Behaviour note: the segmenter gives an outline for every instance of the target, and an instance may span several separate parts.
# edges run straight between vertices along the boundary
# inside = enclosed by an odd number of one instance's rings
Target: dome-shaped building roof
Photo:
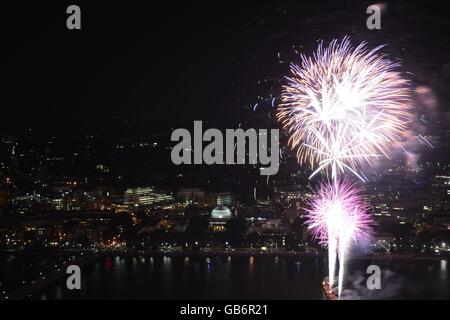
[[[232,218],[232,215],[231,210],[227,207],[223,205],[220,205],[216,207],[211,211],[211,218],[218,219],[228,219]]]

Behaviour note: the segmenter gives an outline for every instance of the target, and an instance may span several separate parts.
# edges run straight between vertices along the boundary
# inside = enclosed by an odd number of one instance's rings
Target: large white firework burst
[[[289,145],[296,151],[299,164],[308,164],[313,171],[311,177],[323,170],[327,172],[331,169],[332,178],[336,179],[339,174],[347,170],[364,180],[357,172],[357,165],[365,163],[371,164],[376,159],[383,156],[388,157],[392,141],[398,140],[410,118],[410,93],[407,80],[403,79],[397,69],[400,65],[389,60],[380,50],[384,46],[379,46],[370,51],[364,42],[353,48],[347,36],[342,41],[334,40],[325,48],[322,41],[311,58],[301,54],[301,65],[291,64],[291,76],[287,78],[289,83],[283,87],[281,96],[282,102],[278,108],[277,117],[290,134]]]

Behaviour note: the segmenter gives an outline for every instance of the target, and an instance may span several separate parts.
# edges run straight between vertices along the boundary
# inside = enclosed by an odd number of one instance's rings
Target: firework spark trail
[[[337,237],[331,232],[333,232],[332,228],[327,228],[328,233],[329,231],[328,250],[328,257],[329,281],[329,285],[330,289],[334,286],[335,282],[334,278],[335,278],[336,271],[337,251],[338,246],[337,243]]]
[[[345,265],[347,253],[347,249],[349,245],[349,239],[346,237],[342,237],[344,238],[339,238],[339,245],[338,249],[339,261],[339,268],[338,289],[338,296],[341,296],[343,288],[343,284],[345,272]]]
[[[407,81],[395,70],[400,64],[392,62],[379,52],[383,45],[369,51],[365,42],[354,48],[350,45],[350,40],[346,37],[340,42],[333,40],[327,48],[321,43],[312,58],[301,55],[301,66],[291,63],[291,76],[287,78],[288,84],[283,87],[277,118],[290,133],[289,145],[296,151],[299,163],[309,165],[314,171],[311,177],[321,171],[330,171],[333,178],[348,170],[364,181],[356,171],[356,167],[364,163],[371,164],[377,158],[389,156],[389,148],[392,142],[397,140],[410,118],[410,94]]]

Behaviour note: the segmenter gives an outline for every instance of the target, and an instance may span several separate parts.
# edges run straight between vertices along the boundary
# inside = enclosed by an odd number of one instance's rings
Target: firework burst
[[[308,203],[307,216],[307,220],[308,228],[321,245],[326,246],[331,237],[339,235],[357,241],[369,235],[371,230],[372,219],[369,213],[369,207],[365,202],[361,196],[361,190],[352,183],[345,180],[329,183],[322,183],[315,195]]]
[[[296,152],[299,163],[309,165],[313,172],[311,177],[323,170],[327,172],[331,169],[331,176],[335,179],[341,173],[348,170],[364,181],[357,171],[357,165],[365,163],[371,164],[377,158],[389,155],[388,149],[392,142],[398,140],[410,117],[410,102],[408,84],[396,70],[399,64],[391,61],[379,52],[383,45],[369,51],[364,41],[354,49],[346,36],[341,42],[333,40],[327,48],[321,43],[312,58],[301,54],[301,65],[291,64],[291,76],[287,78],[288,84],[283,87],[277,118],[290,133],[289,144]]]
[[[306,223],[313,236],[324,246],[328,247],[329,263],[329,279],[330,289],[334,284],[334,280],[336,265],[336,258],[339,257],[339,284],[338,288],[339,296],[341,293],[344,274],[345,258],[351,242],[360,240],[369,236],[372,230],[373,221],[369,212],[369,207],[363,200],[360,194],[360,190],[346,180],[329,183],[323,183],[314,197],[309,201],[308,205]]]

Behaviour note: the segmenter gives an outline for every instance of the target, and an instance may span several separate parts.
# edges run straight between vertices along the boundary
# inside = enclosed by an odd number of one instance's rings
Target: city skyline
[[[449,105],[450,39],[442,34],[450,24],[439,4],[422,1],[389,1],[377,4],[381,9],[381,29],[369,29],[367,24],[369,3],[353,1],[322,3],[288,1],[280,3],[111,4],[80,1],[81,29],[67,29],[68,3],[8,4],[1,16],[6,25],[0,32],[5,44],[1,54],[3,86],[0,134],[0,300],[21,299],[157,299],[295,299],[360,299],[449,299],[450,213]],[[347,164],[359,185],[357,194],[342,188],[355,199],[344,206],[358,205],[360,210],[339,212],[350,224],[354,215],[375,223],[345,249],[345,277],[341,276],[338,293],[326,279],[331,258],[324,246],[326,220],[315,233],[308,229],[312,211],[319,219],[330,196],[319,190],[331,190],[348,171],[335,168]],[[344,131],[344,143],[352,144],[363,130],[364,144],[342,156],[323,151]],[[81,267],[83,288],[66,287],[66,269],[73,265]],[[373,266],[380,268],[382,289],[365,285]],[[328,114],[310,115],[327,103],[336,110]],[[369,127],[376,121],[378,128],[391,127],[381,133]],[[341,89],[347,99],[333,102]],[[388,73],[390,82],[376,82]],[[344,114],[344,104],[355,114]],[[314,200],[318,191],[324,203]],[[338,255],[344,271],[344,254]],[[370,105],[375,111],[365,118]],[[369,96],[361,94],[377,87]]]

